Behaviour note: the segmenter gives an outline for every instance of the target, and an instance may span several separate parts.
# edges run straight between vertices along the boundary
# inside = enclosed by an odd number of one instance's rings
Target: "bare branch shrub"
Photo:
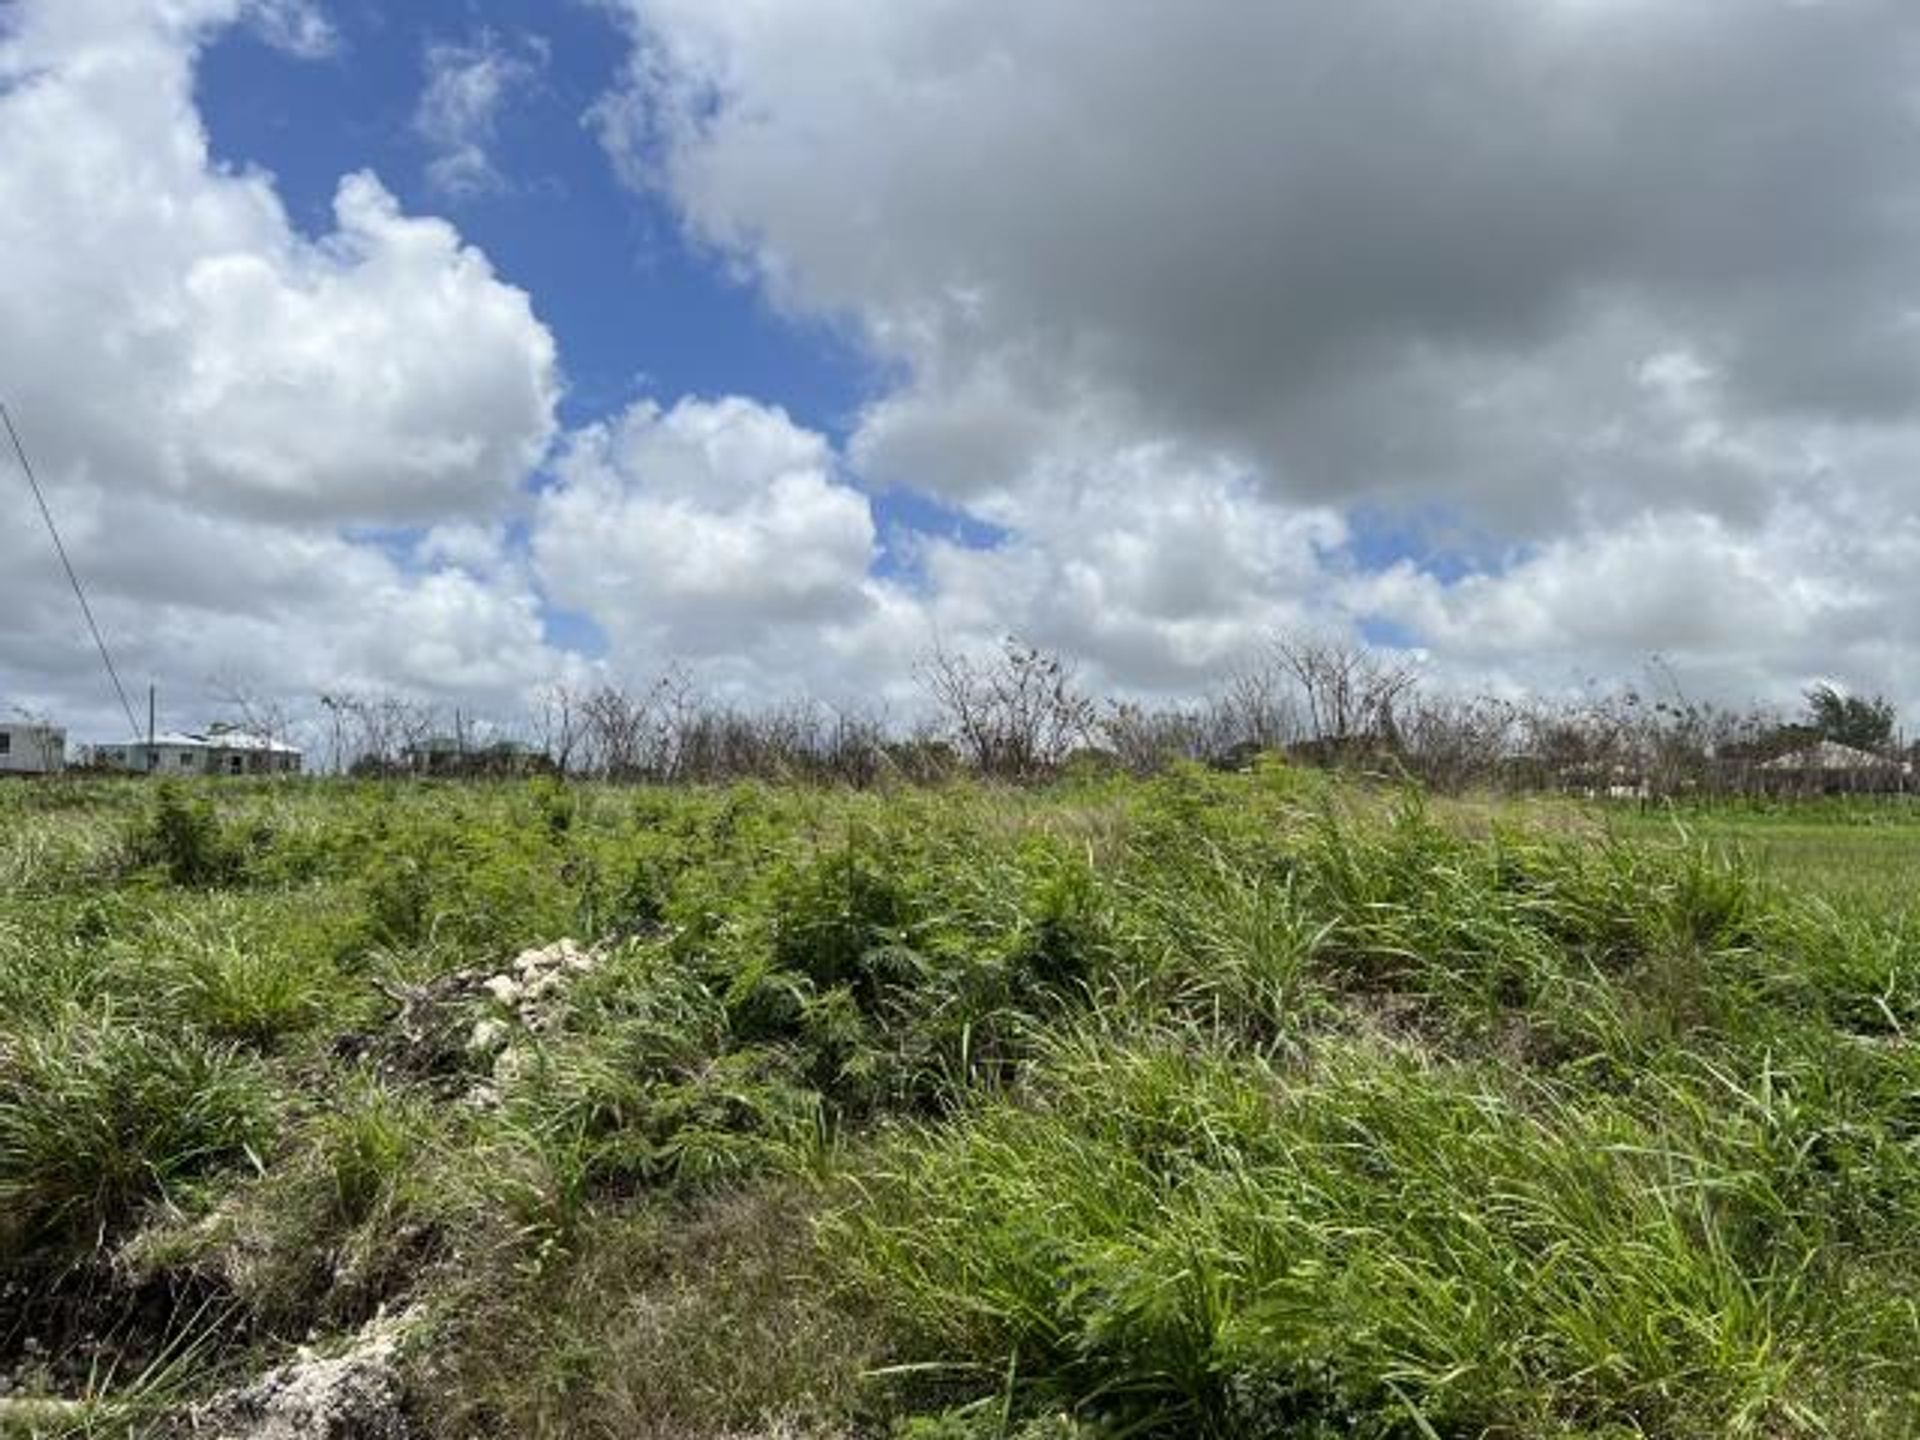
[[[1521,730],[1521,715],[1512,703],[1493,697],[1436,696],[1414,693],[1404,696],[1395,724],[1403,765],[1426,784],[1438,790],[1456,792],[1473,787],[1497,785],[1509,776]]]
[[[1200,709],[1180,708],[1148,709],[1134,702],[1110,702],[1106,713],[1100,718],[1099,733],[1120,767],[1137,776],[1156,773],[1179,761],[1211,761],[1216,757],[1207,714]]]
[[[545,687],[537,693],[529,720],[535,746],[561,774],[574,773],[577,753],[584,742],[585,724],[580,694],[563,682]]]
[[[322,694],[319,701],[328,718],[332,768],[358,774],[399,774],[407,768],[409,754],[425,743],[435,728],[437,712],[429,704],[390,694],[365,694],[345,691]]]
[[[1032,780],[1050,773],[1093,732],[1096,716],[1094,703],[1075,688],[1075,666],[1065,658],[1009,636],[996,657],[978,660],[938,646],[920,665],[917,676],[968,761],[981,774],[1012,780]]]
[[[1261,655],[1234,668],[1216,695],[1208,702],[1210,742],[1216,761],[1229,755],[1283,750],[1304,738],[1301,711],[1289,671],[1273,646]]]

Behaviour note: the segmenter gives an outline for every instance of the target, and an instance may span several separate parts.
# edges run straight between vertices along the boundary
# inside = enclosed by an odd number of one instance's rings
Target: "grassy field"
[[[1623,833],[1657,835],[1677,829],[1745,858],[1760,873],[1791,892],[1821,896],[1842,907],[1865,907],[1887,914],[1908,911],[1920,895],[1920,800],[1904,797],[1848,801],[1827,801],[1753,808],[1727,807],[1633,813],[1621,826]]]
[[[863,794],[758,786],[683,790],[321,783],[173,789],[126,783],[0,787],[0,1382],[0,1425],[25,1433],[163,1432],[193,1403],[310,1347],[327,1355],[386,1317],[410,1433],[429,1436],[1397,1437],[1900,1436],[1920,1434],[1920,982],[1906,881],[1920,826],[1887,806],[1670,812],[1432,801],[1276,766],[1019,792],[978,786]]]
[[[1848,910],[1870,910],[1891,919],[1909,910],[1920,897],[1920,796],[1836,797],[1801,801],[1718,799],[1708,802],[1583,802],[1554,797],[1446,799],[1434,801],[1434,811],[1464,833],[1482,835],[1499,825],[1572,832],[1603,840],[1704,847],[1751,872],[1757,880],[1794,900],[1821,900]]]

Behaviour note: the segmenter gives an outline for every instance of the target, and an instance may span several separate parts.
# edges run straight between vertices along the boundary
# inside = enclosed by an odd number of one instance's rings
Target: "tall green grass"
[[[1340,1042],[1281,1068],[1176,1031],[1119,1051],[1101,1035],[1069,1038],[1050,1054],[1025,1104],[985,1106],[956,1126],[901,1135],[854,1181],[827,1221],[828,1248],[849,1257],[862,1291],[887,1308],[915,1365],[952,1367],[990,1387],[1008,1370],[1018,1378],[1021,1411],[1068,1409],[1126,1433],[1451,1435],[1905,1433],[1919,1420],[1920,1346],[1902,1254],[1913,1240],[1911,1219],[1888,1212],[1843,1240],[1804,1150],[1818,1130],[1793,1118],[1786,1079],[1774,1096],[1726,1095],[1674,1084],[1635,1098],[1592,1097],[1482,1069],[1441,1067],[1402,1047]],[[1912,1164],[1903,1152],[1874,1178],[1911,1194]]]
[[[269,1141],[273,1118],[273,1092],[260,1070],[236,1051],[193,1034],[168,1034],[112,1012],[89,1013],[70,1007],[28,1027],[0,1027],[0,1245],[0,1252],[46,1241],[100,1239],[134,1221],[142,1204],[175,1196],[178,1187],[223,1167],[257,1160]]]
[[[428,1434],[709,1434],[787,1427],[943,1435],[1785,1436],[1919,1433],[1920,1167],[1920,934],[1895,911],[1813,887],[1696,827],[1603,828],[1532,809],[1483,814],[1271,766],[1015,791],[970,785],[864,794],[760,785],[688,789],[342,784],[0,790],[0,1029],[0,1275],[54,1312],[77,1289],[111,1309],[145,1285],[221,1298],[207,1366],[416,1306],[434,1339],[410,1374]],[[479,986],[522,948],[567,935],[596,943],[598,962],[526,1017]]]

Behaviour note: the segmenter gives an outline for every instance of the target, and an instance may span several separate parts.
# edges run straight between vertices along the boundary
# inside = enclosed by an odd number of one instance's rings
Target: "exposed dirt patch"
[[[16,1404],[54,1405],[153,1373],[231,1317],[231,1302],[220,1288],[191,1278],[161,1277],[130,1286],[121,1275],[101,1269],[77,1268],[55,1283],[36,1288],[18,1279],[0,1283],[0,1396]]]

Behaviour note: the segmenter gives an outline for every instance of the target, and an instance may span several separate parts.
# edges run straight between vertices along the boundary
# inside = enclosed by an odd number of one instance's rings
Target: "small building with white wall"
[[[201,737],[206,747],[206,773],[228,775],[298,774],[303,768],[303,752],[297,747],[272,737],[228,727],[215,726]]]
[[[303,767],[303,752],[296,746],[238,729],[216,727],[203,734],[163,731],[150,742],[144,739],[96,745],[89,748],[89,758],[95,766],[163,776],[298,774]]]
[[[0,720],[0,774],[34,775],[59,773],[65,766],[66,736],[64,729],[37,722]]]
[[[96,766],[133,772],[166,775],[191,775],[205,773],[205,742],[199,737],[178,732],[160,732],[149,741],[145,739],[89,746],[88,759]]]

